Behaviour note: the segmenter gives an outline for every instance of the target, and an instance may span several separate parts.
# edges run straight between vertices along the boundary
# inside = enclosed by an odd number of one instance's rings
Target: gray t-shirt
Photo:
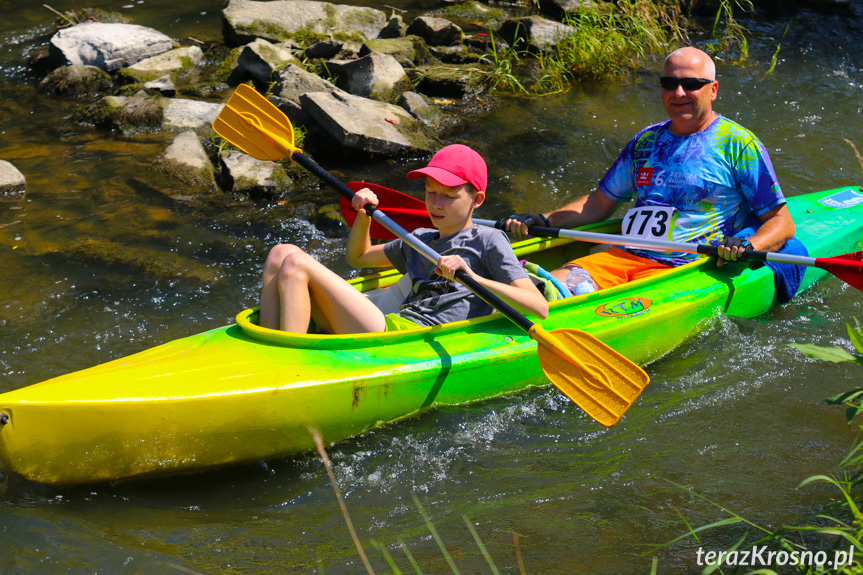
[[[408,273],[412,280],[412,292],[402,304],[398,315],[424,326],[429,326],[491,314],[493,308],[458,282],[448,280],[434,273],[435,265],[402,241],[397,239],[385,245],[385,254],[394,267],[401,273]],[[441,255],[460,255],[477,275],[509,285],[514,280],[528,277],[513,251],[506,234],[500,230],[476,224],[445,239],[441,239],[437,229],[416,229],[413,234]]]

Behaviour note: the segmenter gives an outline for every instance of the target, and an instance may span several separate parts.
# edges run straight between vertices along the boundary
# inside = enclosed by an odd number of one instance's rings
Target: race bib
[[[674,222],[677,216],[677,209],[669,206],[644,206],[628,210],[622,221],[621,234],[629,237],[671,241]]]

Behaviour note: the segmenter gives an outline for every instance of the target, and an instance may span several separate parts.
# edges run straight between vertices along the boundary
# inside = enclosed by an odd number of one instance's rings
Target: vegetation
[[[826,574],[845,575],[863,575],[863,510],[860,503],[863,498],[863,440],[858,440],[841,463],[842,472],[839,476],[817,475],[804,480],[799,487],[815,483],[831,485],[835,490],[835,498],[823,504],[821,511],[798,522],[773,529],[752,522],[701,495],[696,496],[722,510],[728,517],[705,526],[692,529],[668,545],[692,536],[700,543],[699,534],[710,529],[745,526],[745,533],[732,547],[722,552],[725,557],[740,559],[744,552],[767,546],[775,552],[769,566],[747,572],[751,574],[776,575],[779,566],[794,565],[796,572],[806,575]],[[854,354],[841,347],[824,347],[811,344],[789,344],[813,359],[835,363],[850,362],[863,367],[863,328],[857,319],[854,326],[846,324],[851,343],[858,353]],[[846,406],[846,418],[850,426],[863,409],[863,387],[859,387],[828,399],[826,403]],[[722,573],[721,565],[715,564],[706,567],[702,573],[706,575],[715,571]]]

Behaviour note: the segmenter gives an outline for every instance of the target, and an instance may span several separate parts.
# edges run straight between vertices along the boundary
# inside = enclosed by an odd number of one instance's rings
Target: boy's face
[[[442,185],[431,177],[426,177],[426,184],[425,205],[435,227],[442,231],[454,230],[459,231],[465,227],[471,216],[474,209],[480,206],[484,202],[485,192],[480,191],[473,194],[471,187],[467,184],[456,187],[450,187]]]

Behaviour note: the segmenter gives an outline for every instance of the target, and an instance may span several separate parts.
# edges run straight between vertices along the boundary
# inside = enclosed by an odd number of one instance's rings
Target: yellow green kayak
[[[287,334],[256,326],[256,309],[241,311],[234,324],[170,342],[142,352],[0,395],[0,457],[10,470],[39,484],[79,484],[193,471],[287,456],[315,448],[308,428],[318,428],[327,443],[349,438],[369,429],[436,406],[461,404],[547,383],[537,358],[536,342],[500,314],[410,331],[339,336]],[[778,305],[772,271],[759,264],[735,264],[717,268],[712,258],[705,258],[664,274],[599,292],[551,302],[545,329],[575,327],[596,337],[642,366],[678,346],[716,313],[753,318]],[[813,256],[828,257],[859,249],[863,230],[863,191],[855,186],[789,198],[788,206],[797,225],[797,235]],[[520,257],[550,269],[588,252],[595,244],[559,239],[530,239],[514,246]],[[390,270],[351,281],[359,290],[371,293],[398,282],[398,272]],[[619,221],[582,228],[605,233],[618,233]],[[827,273],[807,267],[802,290]]]

